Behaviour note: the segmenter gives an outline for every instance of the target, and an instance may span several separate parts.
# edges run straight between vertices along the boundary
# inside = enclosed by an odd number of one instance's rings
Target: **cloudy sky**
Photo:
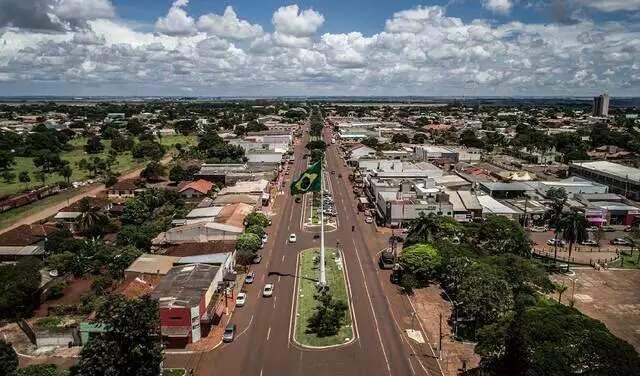
[[[417,2],[402,0],[321,0],[292,3],[270,0],[172,0],[0,0],[0,96],[35,95],[158,95],[239,96],[292,95],[593,95],[606,90],[613,96],[640,96],[640,0],[460,0]]]

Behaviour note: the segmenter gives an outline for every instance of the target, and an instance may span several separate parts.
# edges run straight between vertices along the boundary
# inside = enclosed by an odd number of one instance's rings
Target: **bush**
[[[49,288],[48,300],[52,300],[60,298],[65,295],[64,294],[63,292],[67,285],[65,282],[60,282],[51,286],[50,290]]]
[[[263,227],[259,225],[253,225],[246,228],[245,232],[257,235],[261,240],[265,234],[265,231]]]
[[[420,244],[403,249],[401,256],[400,254],[399,262],[405,271],[414,275],[418,283],[424,284],[436,276],[436,272],[441,265],[442,259],[437,250],[431,244]]]

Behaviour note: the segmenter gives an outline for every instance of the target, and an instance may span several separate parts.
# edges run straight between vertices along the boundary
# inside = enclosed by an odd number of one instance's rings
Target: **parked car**
[[[300,198],[302,197],[296,197],[295,200],[296,203],[300,203],[302,199]]]
[[[262,242],[265,243],[268,241],[268,235],[265,233],[262,238]]]
[[[604,226],[603,228],[602,226],[602,231],[607,232],[614,232],[615,230],[615,228],[611,226]]]
[[[381,269],[391,269],[394,267],[395,263],[395,259],[394,254],[393,252],[389,250],[385,250],[380,254],[379,261],[379,265]]]
[[[373,223],[373,217],[369,216],[366,216],[365,219],[365,223],[369,224]]]
[[[531,226],[529,230],[532,232],[546,232],[548,231],[548,227],[546,226]]]
[[[223,342],[228,343],[233,341],[235,336],[236,326],[235,324],[228,324],[224,331],[223,336]]]
[[[585,240],[580,243],[580,244],[586,246],[598,246],[598,242],[597,242],[594,240]]]
[[[252,261],[254,264],[258,264],[260,263],[262,259],[262,255],[259,254],[255,256]]]
[[[563,246],[565,245],[565,241],[561,239],[552,239],[554,238],[547,240],[547,244],[553,246],[557,245],[558,246]]]
[[[297,239],[296,234],[292,233],[291,235],[290,233],[289,239],[288,239],[290,243],[296,243]]]
[[[611,239],[610,244],[615,245],[629,246],[632,244],[629,240],[622,238],[616,238],[612,240]]]
[[[253,271],[251,272],[249,272],[245,277],[245,283],[248,284],[252,284],[255,279],[255,272]]]
[[[263,289],[263,297],[270,297],[273,295],[273,291],[274,287],[273,284],[269,283],[265,285]]]
[[[335,170],[332,170],[331,173],[333,176],[335,174]]]
[[[586,229],[586,231],[591,232],[596,232],[600,229],[596,226],[591,226]]]
[[[236,298],[236,305],[237,307],[241,307],[245,305],[247,296],[246,293],[242,292],[239,292]]]

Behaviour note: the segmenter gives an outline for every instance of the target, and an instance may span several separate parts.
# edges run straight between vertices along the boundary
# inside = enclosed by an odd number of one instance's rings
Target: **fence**
[[[539,258],[547,260],[554,260],[564,262],[569,264],[578,265],[590,266],[594,267],[597,265],[601,265],[605,263],[610,264],[620,259],[620,254],[618,250],[616,250],[616,255],[609,258],[605,257],[601,258],[589,258],[588,264],[586,261],[576,261],[575,256],[570,258],[559,255],[554,256],[553,252],[533,249],[533,256]]]

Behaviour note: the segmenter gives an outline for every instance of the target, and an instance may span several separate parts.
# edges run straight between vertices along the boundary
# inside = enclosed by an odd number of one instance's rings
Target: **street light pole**
[[[326,286],[325,256],[324,228],[324,187],[323,164],[324,162],[322,158],[320,161],[321,197],[320,196],[321,203],[321,207],[320,205],[321,213],[320,217],[321,225],[321,235],[320,258],[320,278],[319,282],[322,289]]]

